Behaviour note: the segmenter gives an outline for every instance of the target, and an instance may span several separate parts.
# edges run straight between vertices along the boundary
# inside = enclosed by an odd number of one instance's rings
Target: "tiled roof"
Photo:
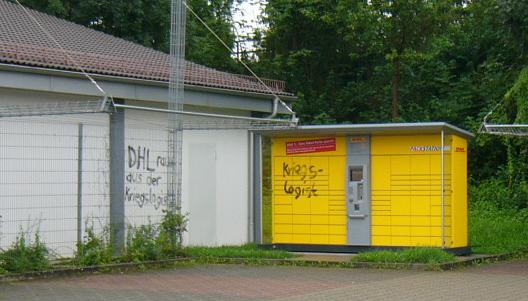
[[[170,69],[170,57],[166,54],[77,24],[35,11],[29,10],[33,15],[52,35],[68,53],[75,63],[71,62],[62,50],[58,48],[18,5],[4,0],[0,0],[0,63],[5,63],[75,71],[80,71],[76,65],[81,67],[89,73],[159,81],[168,81]],[[223,72],[190,62],[186,62],[185,75],[185,84],[251,92],[269,93],[268,89],[252,77]],[[266,84],[276,93],[280,95],[292,95],[285,91],[284,81],[265,80]]]

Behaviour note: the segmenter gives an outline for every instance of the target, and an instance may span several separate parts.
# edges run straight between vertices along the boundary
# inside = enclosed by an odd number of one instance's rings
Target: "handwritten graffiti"
[[[303,187],[301,186],[289,185],[287,180],[285,180],[284,183],[284,192],[287,194],[291,194],[295,196],[295,200],[302,196],[307,196],[305,197],[310,198],[313,196],[317,196],[317,190],[315,187],[315,183],[311,183]]]
[[[132,192],[132,188],[127,186],[125,189],[125,197],[128,202],[133,202],[137,204],[141,208],[147,205],[153,206],[157,211],[160,207],[164,207],[174,198],[167,194],[162,190],[156,192],[154,188],[150,187],[147,192]]]
[[[283,177],[290,176],[299,176],[301,180],[305,180],[306,178],[311,179],[313,179],[317,177],[319,173],[323,172],[323,169],[319,169],[315,167],[317,166],[312,165],[302,164],[297,164],[293,163],[292,166],[285,162],[283,162]]]
[[[316,184],[315,180],[324,170],[313,165],[301,164],[292,163],[291,165],[283,161],[282,170],[282,175],[285,179],[283,185],[283,189],[285,193],[289,195],[293,195],[298,200],[301,196],[309,198],[316,196],[318,196],[317,191]],[[288,178],[293,178],[293,181],[289,182]]]
[[[151,206],[157,209],[167,205],[173,198],[173,196],[168,195],[161,184],[163,183],[163,178],[160,174],[166,173],[166,168],[168,164],[167,158],[162,156],[155,156],[148,147],[142,146],[133,147],[129,145],[127,153],[128,170],[126,175],[125,198],[128,202],[132,202],[136,204],[141,208],[145,206]]]

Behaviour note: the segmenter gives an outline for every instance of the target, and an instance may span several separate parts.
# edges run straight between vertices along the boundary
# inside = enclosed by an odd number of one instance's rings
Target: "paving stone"
[[[487,265],[449,272],[433,272],[300,267],[278,266],[204,265],[183,267],[167,270],[151,271],[140,273],[87,275],[73,277],[8,283],[0,284],[0,300],[85,301],[139,300],[137,301],[189,300],[357,300],[528,300],[528,262],[518,261],[506,263]]]

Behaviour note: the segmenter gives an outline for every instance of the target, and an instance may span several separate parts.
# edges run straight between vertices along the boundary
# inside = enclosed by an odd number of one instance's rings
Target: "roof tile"
[[[58,42],[68,55],[58,48],[18,5],[4,0],[0,0],[0,63],[5,63],[74,71],[80,71],[79,65],[89,73],[159,81],[168,81],[170,72],[170,56],[164,53],[64,20],[42,13],[33,10],[29,10],[38,21]],[[270,94],[269,89],[252,77],[224,72],[186,61],[185,70],[185,84],[203,86],[250,92],[265,93]],[[285,85],[283,81],[265,79],[265,83],[275,93],[282,95],[293,95],[285,91]]]

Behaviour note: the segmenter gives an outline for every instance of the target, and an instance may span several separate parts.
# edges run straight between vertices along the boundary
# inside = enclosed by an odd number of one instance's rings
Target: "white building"
[[[110,187],[109,114],[84,114],[0,119],[0,248],[11,244],[19,231],[40,233],[47,245],[59,255],[71,255],[78,237],[91,225],[98,229],[110,223]],[[73,101],[101,100],[101,94],[81,72],[79,66],[86,70],[114,100],[129,105],[166,108],[168,94],[169,58],[166,54],[69,22],[34,11],[30,11],[64,48],[64,53],[16,4],[0,0],[0,107],[11,105],[39,105],[44,109],[48,103],[64,102],[66,108]],[[253,230],[252,187],[252,134],[246,129],[216,129],[184,131],[182,212],[189,212],[189,229],[183,240],[188,244],[211,245],[240,244],[252,241]],[[124,183],[126,224],[137,224],[159,220],[164,202],[166,167],[167,132],[164,127],[167,117],[166,113],[126,110],[125,115],[125,185]],[[242,116],[265,116],[272,111],[274,98],[265,87],[252,78],[227,73],[187,62],[185,76],[185,109],[189,111]],[[284,101],[293,101],[296,97],[284,91],[284,82],[270,80],[266,82]],[[188,122],[199,124],[195,117]]]

